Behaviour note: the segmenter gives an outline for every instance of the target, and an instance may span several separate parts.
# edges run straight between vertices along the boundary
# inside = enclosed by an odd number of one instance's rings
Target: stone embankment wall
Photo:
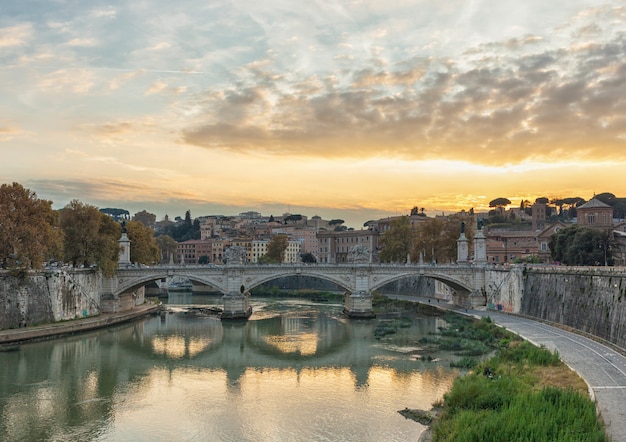
[[[96,315],[100,313],[100,280],[98,274],[91,270],[68,272],[60,271],[51,271],[32,274],[23,279],[11,276],[8,272],[0,272],[0,328],[17,328],[21,326],[48,323]]]
[[[520,313],[526,315],[565,325],[601,338],[626,349],[626,268],[588,267],[535,268],[529,267],[524,272],[524,285]]]
[[[564,325],[600,338],[626,349],[626,269],[615,267],[565,267],[516,266],[507,269],[495,268],[488,270],[486,276],[486,300],[488,308],[527,316]]]
[[[492,267],[487,270],[485,276],[486,302],[487,308],[512,313],[520,313],[522,296],[524,284],[524,275],[522,267],[511,267],[507,268],[501,267]]]

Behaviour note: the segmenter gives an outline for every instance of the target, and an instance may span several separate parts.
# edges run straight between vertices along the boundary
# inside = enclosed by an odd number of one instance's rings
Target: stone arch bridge
[[[383,264],[325,264],[265,265],[229,264],[222,266],[178,266],[174,265],[143,268],[129,266],[119,268],[113,277],[103,279],[102,284],[101,299],[113,304],[123,296],[145,286],[151,282],[173,277],[185,277],[194,282],[211,287],[224,294],[224,304],[223,319],[247,318],[252,313],[249,301],[250,290],[264,283],[281,277],[298,276],[308,276],[332,282],[345,289],[344,312],[350,317],[373,317],[372,304],[372,292],[388,283],[404,278],[418,275],[441,281],[451,288],[455,303],[474,306],[485,305],[485,265],[472,265],[468,263],[444,265],[409,264],[405,265]]]

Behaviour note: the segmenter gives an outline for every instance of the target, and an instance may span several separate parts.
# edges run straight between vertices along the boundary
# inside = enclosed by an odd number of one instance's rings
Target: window
[[[595,222],[595,214],[587,214],[586,219],[587,217],[587,224],[594,224]]]

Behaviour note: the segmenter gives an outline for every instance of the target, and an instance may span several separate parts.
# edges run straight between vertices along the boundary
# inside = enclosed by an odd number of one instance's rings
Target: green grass
[[[492,358],[478,365],[472,373],[456,380],[450,392],[445,394],[439,419],[432,426],[433,441],[475,442],[527,441],[544,442],[609,441],[597,416],[594,403],[584,394],[584,388],[561,388],[545,384],[545,378],[561,379],[576,376],[559,359],[557,353],[536,347],[525,341],[511,340]],[[485,375],[487,366],[493,377]],[[552,375],[544,376],[548,371]]]

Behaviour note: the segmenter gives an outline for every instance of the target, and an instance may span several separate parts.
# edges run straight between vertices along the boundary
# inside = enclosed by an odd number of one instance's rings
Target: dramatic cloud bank
[[[566,1],[458,0],[435,2],[426,0],[321,2],[253,1],[172,2],[78,1],[34,1],[5,4],[0,20],[0,146],[0,182],[18,181],[62,205],[75,198],[94,204],[152,210],[160,215],[193,207],[197,215],[219,211],[255,210],[329,212],[348,209],[356,221],[407,211],[416,204],[434,212],[481,206],[494,197],[522,198],[557,193],[585,196],[604,191],[626,194],[626,187],[617,180],[626,163],[626,7],[619,1],[577,0]]]

